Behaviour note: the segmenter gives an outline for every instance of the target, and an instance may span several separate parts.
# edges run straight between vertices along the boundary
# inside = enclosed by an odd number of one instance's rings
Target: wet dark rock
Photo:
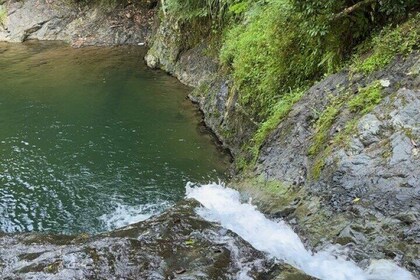
[[[178,78],[182,82],[187,85],[197,87],[203,83],[210,81],[210,77],[216,73],[218,69],[218,64],[216,59],[206,54],[207,50],[207,46],[206,42],[199,43],[193,48],[186,48],[186,43],[190,38],[187,30],[183,29],[182,23],[168,16],[165,21],[161,22],[153,36],[150,48],[145,58],[147,65],[152,68],[159,68]]]
[[[335,242],[342,245],[346,245],[349,243],[356,243],[366,241],[366,237],[362,234],[364,233],[359,232],[353,228],[352,228],[351,225],[347,226],[343,229],[335,240]]]
[[[167,16],[160,24],[152,39],[152,44],[145,58],[147,65],[152,68],[159,68],[176,77],[185,84],[195,87],[195,89],[189,96],[192,101],[198,104],[201,110],[204,114],[204,122],[216,135],[223,145],[226,148],[234,155],[238,155],[244,142],[249,141],[258,126],[241,106],[237,102],[239,92],[232,91],[232,84],[229,78],[223,75],[219,75],[219,70],[218,57],[209,53],[214,52],[208,42],[204,39],[191,47],[185,44],[192,39],[187,36],[192,36],[189,29],[174,19]]]
[[[235,156],[240,154],[243,143],[250,140],[253,134],[257,130],[258,126],[247,114],[240,106],[237,102],[237,93],[231,93],[231,84],[228,80],[221,78],[217,78],[209,83],[207,88],[204,92],[199,87],[195,89],[193,93],[189,95],[190,99],[197,103],[204,114],[204,119],[205,123],[216,135],[221,141],[224,146]]]
[[[94,236],[83,235],[75,236],[68,236],[33,234],[3,234],[0,238],[0,278],[5,279],[188,279],[238,279],[239,273],[246,267],[249,276],[255,279],[262,277],[274,278],[268,274],[275,270],[279,273],[283,270],[281,265],[277,265],[232,232],[224,230],[219,226],[205,221],[196,215],[194,210],[199,204],[191,200],[179,204],[169,211],[147,221],[131,225],[115,231]]]
[[[277,211],[271,215],[274,218],[284,218],[290,215],[295,211],[297,207],[295,206],[287,206],[282,209],[278,211]]]
[[[316,279],[307,275],[306,275],[290,266],[286,266],[281,273],[276,277],[272,279],[276,280],[312,280]]]
[[[410,224],[412,224],[419,220],[419,216],[420,214],[412,211],[408,211],[406,212],[400,213],[395,217],[405,223]]]
[[[359,121],[358,128],[360,135],[360,139],[364,146],[368,146],[379,141],[380,140],[379,136],[381,132],[381,125],[382,123],[377,119],[375,115],[371,114],[368,114]]]

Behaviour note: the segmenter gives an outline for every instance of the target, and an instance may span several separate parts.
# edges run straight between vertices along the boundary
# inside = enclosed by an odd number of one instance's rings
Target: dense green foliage
[[[299,20],[290,12],[291,6],[281,1],[276,1],[271,5],[254,8],[253,12],[247,16],[249,23],[245,25],[239,24],[230,29],[227,33],[224,45],[221,51],[221,62],[232,67],[235,87],[240,93],[239,103],[250,110],[251,115],[258,121],[266,120],[274,110],[275,104],[280,100],[282,96],[304,85],[307,78],[313,74],[316,63],[311,60],[310,51],[311,41],[306,38],[299,38],[295,35],[299,32],[296,24],[290,24]]]
[[[196,22],[207,23],[211,28],[210,37],[216,35],[221,38],[219,58],[222,66],[233,75],[233,90],[239,93],[238,102],[260,127],[250,142],[243,147],[251,156],[247,156],[248,160],[257,158],[260,147],[267,136],[287,114],[302,95],[302,91],[324,76],[337,70],[350,63],[353,70],[368,73],[386,65],[398,52],[403,54],[419,47],[419,16],[415,16],[407,23],[397,26],[419,10],[420,4],[419,0],[386,0],[382,1],[370,0],[244,0],[165,0],[165,11],[179,19],[183,23],[192,24]],[[316,155],[323,149],[330,127],[344,102],[330,107],[322,113],[317,124],[317,133],[310,153]],[[373,104],[378,100],[377,92],[374,87],[371,91],[362,91],[350,105],[351,110],[364,110],[362,102]]]
[[[214,24],[219,24],[223,22],[227,19],[229,7],[235,3],[235,0],[167,0],[162,2],[167,6],[164,8],[169,10],[169,11],[180,19],[186,21],[196,20],[198,18],[208,18],[212,20]]]
[[[409,11],[418,8],[419,4],[416,0],[399,1],[395,0],[380,1],[366,0],[359,1],[339,0],[326,0],[322,1],[308,0],[261,0],[257,1],[243,0],[165,0],[167,10],[182,20],[188,22],[201,19],[208,19],[219,32],[225,35],[220,57],[223,64],[232,69],[235,87],[240,93],[239,103],[249,111],[256,121],[266,121],[274,111],[275,104],[281,100],[283,95],[310,84],[323,75],[337,70],[347,58],[351,56],[353,47],[369,36],[372,31],[388,22],[397,22],[406,17]]]
[[[290,111],[295,103],[303,96],[304,90],[300,89],[286,94],[275,104],[270,116],[266,121],[262,123],[252,139],[251,144],[249,148],[254,162],[256,160],[259,153],[259,150],[265,140],[271,131],[272,132],[276,127],[279,123]]]
[[[378,34],[374,35],[372,39],[365,42],[358,47],[358,51],[352,62],[351,69],[356,72],[362,72],[367,74],[377,70],[387,65],[397,54],[404,55],[409,54],[414,49],[420,48],[420,14],[418,14],[403,24],[396,27],[388,26],[382,30]],[[370,55],[366,58],[366,54]]]

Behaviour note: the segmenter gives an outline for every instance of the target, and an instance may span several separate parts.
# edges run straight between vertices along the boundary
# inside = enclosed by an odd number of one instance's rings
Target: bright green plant
[[[375,82],[367,87],[359,89],[359,93],[348,102],[349,109],[353,112],[363,115],[369,112],[378,104],[379,104],[383,97],[382,94],[382,87],[379,82]]]
[[[7,18],[7,11],[5,7],[4,9],[4,7],[0,5],[0,25],[3,25],[5,22]]]
[[[254,162],[258,157],[261,146],[268,136],[279,124],[287,115],[290,111],[295,103],[301,99],[305,90],[300,89],[289,93],[283,96],[273,108],[269,118],[264,122],[262,123],[252,139],[252,145],[251,150],[253,157]]]
[[[341,103],[333,103],[326,108],[320,116],[316,123],[316,129],[314,137],[312,143],[312,145],[309,150],[309,155],[314,156],[321,152],[323,147],[326,145],[330,130],[336,118],[340,111],[341,107]]]
[[[367,74],[385,67],[397,55],[407,55],[415,49],[420,49],[420,14],[418,14],[406,22],[395,28],[389,26],[376,35],[370,40],[360,46],[357,53],[354,57],[352,63],[351,68],[353,72],[362,72]]]
[[[248,109],[251,116],[260,122],[268,119],[275,105],[286,94],[308,84],[319,72],[319,61],[313,51],[317,42],[308,36],[302,36],[299,27],[299,18],[295,16],[289,2],[285,0],[274,0],[265,5],[255,4],[245,17],[244,24],[237,24],[227,32],[220,57],[223,64],[232,68],[234,80],[234,87],[240,92],[239,102],[243,107]]]
[[[218,26],[222,25],[227,20],[230,8],[234,12],[238,13],[240,10],[242,1],[230,0],[164,0],[165,7],[168,13],[184,21],[191,21],[196,20],[202,18],[207,18],[211,20],[213,24]],[[242,5],[242,9],[244,8]]]

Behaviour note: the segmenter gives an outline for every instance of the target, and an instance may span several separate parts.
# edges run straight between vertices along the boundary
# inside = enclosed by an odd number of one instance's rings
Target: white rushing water
[[[188,182],[187,187],[187,197],[196,199],[205,207],[197,208],[198,214],[206,220],[219,223],[224,227],[231,230],[250,243],[253,247],[285,262],[303,271],[307,274],[320,279],[331,280],[409,280],[416,279],[408,271],[387,260],[380,260],[372,261],[370,266],[365,271],[352,261],[346,260],[346,256],[341,256],[334,254],[333,250],[327,250],[314,253],[306,249],[298,236],[286,223],[269,220],[251,204],[241,202],[240,195],[237,191],[216,183],[205,185],[195,186]]]
[[[143,221],[161,212],[170,206],[169,202],[160,201],[158,202],[141,205],[134,206],[128,205],[123,204],[119,202],[114,202],[115,208],[111,213],[104,214],[98,218],[103,224],[106,230],[111,230],[123,227],[132,224]]]

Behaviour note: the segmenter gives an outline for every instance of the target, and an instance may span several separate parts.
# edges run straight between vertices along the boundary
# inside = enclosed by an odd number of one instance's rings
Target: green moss
[[[300,89],[299,89],[283,96],[277,103],[272,110],[273,110],[268,119],[260,125],[251,142],[253,143],[251,148],[254,161],[258,157],[261,146],[268,136],[279,124],[287,115],[291,110],[294,104],[301,99],[305,91]]]
[[[330,153],[324,152],[323,153],[317,156],[317,157],[312,164],[311,168],[310,177],[313,180],[318,180],[325,165],[325,161],[327,157]]]
[[[403,128],[403,130],[405,134],[409,139],[414,140],[416,139],[415,134],[414,136],[413,132],[411,128]]]
[[[264,182],[264,187],[265,191],[271,194],[283,196],[288,192],[289,188],[288,186],[281,182],[277,180],[268,180]]]
[[[0,5],[0,25],[3,25],[7,19],[7,12],[6,8]]]
[[[246,159],[244,155],[240,155],[236,158],[235,163],[235,165],[238,170],[245,170],[249,169],[250,165],[250,162]]]
[[[316,123],[316,127],[315,134],[313,138],[312,144],[308,152],[309,155],[314,156],[318,154],[326,144],[329,132],[333,123],[335,119],[339,113],[341,108],[341,101],[337,102],[333,102],[324,110],[319,118]]]
[[[382,88],[379,82],[375,82],[364,88],[359,89],[359,93],[348,102],[348,106],[351,111],[355,113],[359,113],[363,115],[369,112],[378,104],[379,104],[383,97],[382,92]]]
[[[398,55],[407,55],[415,49],[420,49],[420,14],[418,14],[400,26],[394,27],[390,26],[384,29],[370,40],[361,45],[353,59],[351,66],[352,72],[361,72],[367,74],[378,70],[389,64],[394,57]]]
[[[256,132],[249,143],[244,144],[241,149],[242,150],[242,154],[238,156],[235,162],[236,167],[240,170],[247,170],[252,169],[255,165],[259,155],[262,146],[264,142],[268,137],[278,126],[285,117],[286,117],[293,107],[294,104],[299,101],[305,92],[306,91],[302,89],[300,89],[289,93],[285,95],[278,101],[276,105],[271,108],[270,116],[267,120],[260,124]]]
[[[48,273],[57,273],[62,265],[62,261],[58,260],[60,261],[55,261],[55,262],[50,264],[45,267],[44,271]]]
[[[384,139],[380,144],[381,147],[383,147],[382,158],[384,158],[386,160],[390,159],[392,156],[393,152],[392,145],[390,139]]]
[[[352,134],[356,131],[356,129],[359,118],[351,120],[347,122],[343,130],[334,135],[332,142],[331,140],[331,145],[320,151],[316,156],[313,162],[311,169],[310,175],[311,179],[315,180],[319,179],[319,178],[324,167],[326,159],[331,155],[334,147],[344,147],[348,144]]]
[[[357,117],[347,122],[343,130],[336,134],[333,140],[334,145],[343,147],[347,145],[348,144],[351,137],[356,131],[357,125],[359,118],[358,119]]]
[[[201,97],[206,96],[206,94],[210,91],[210,87],[211,88],[209,83],[203,82],[205,83],[202,83],[191,92],[191,95],[194,97]]]
[[[250,195],[257,200],[256,202],[258,203],[258,201],[268,204],[260,205],[264,208],[269,212],[274,211],[274,212],[287,206],[299,196],[300,196],[299,190],[293,188],[288,184],[284,182],[278,180],[272,179],[268,179],[265,175],[261,175],[257,177],[252,176],[243,178],[238,182],[235,182],[235,186],[244,192]]]
[[[361,117],[371,111],[374,107],[380,103],[383,97],[382,94],[382,88],[379,82],[375,81],[367,87],[359,89],[358,95],[352,97],[348,94],[345,94],[333,101],[331,103],[323,112],[316,123],[316,130],[311,147],[310,148],[308,154],[313,157],[313,162],[310,174],[311,179],[315,180],[319,179],[321,173],[325,165],[325,161],[331,154],[334,147],[344,147],[348,144],[351,137],[356,131],[358,122]],[[329,133],[335,120],[338,115],[346,105],[353,114],[354,114],[349,121],[345,124],[344,129],[335,134],[331,141],[329,141]]]

